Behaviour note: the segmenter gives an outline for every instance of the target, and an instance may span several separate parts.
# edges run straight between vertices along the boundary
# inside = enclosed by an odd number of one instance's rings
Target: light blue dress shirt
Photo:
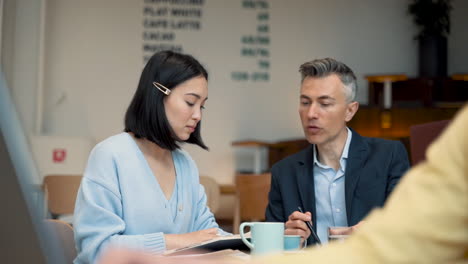
[[[338,171],[336,171],[329,166],[322,164],[318,159],[316,146],[314,146],[314,163],[313,171],[314,175],[315,191],[317,227],[317,234],[322,243],[328,243],[328,238],[327,229],[331,226],[348,226],[347,219],[345,197],[345,177],[346,163],[348,156],[349,148],[352,136],[352,132],[347,128],[348,135],[340,160],[340,167]]]

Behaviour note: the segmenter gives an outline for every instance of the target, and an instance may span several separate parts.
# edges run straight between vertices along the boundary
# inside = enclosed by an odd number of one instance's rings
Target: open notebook
[[[195,244],[185,247],[166,251],[163,255],[169,256],[182,255],[193,254],[197,252],[208,252],[219,251],[229,249],[234,250],[238,250],[244,252],[249,252],[250,250],[244,243],[239,235],[230,235],[228,236],[220,236],[214,239],[206,241],[201,243]],[[250,233],[246,233],[246,239],[250,239]]]

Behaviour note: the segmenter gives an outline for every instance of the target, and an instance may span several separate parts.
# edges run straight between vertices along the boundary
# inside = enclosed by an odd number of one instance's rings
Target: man
[[[305,63],[299,67],[302,77],[299,112],[306,138],[311,145],[302,151],[290,156],[275,164],[271,171],[272,175],[271,188],[269,195],[269,202],[266,212],[266,220],[273,222],[285,222],[285,235],[299,235],[310,244],[316,243],[304,221],[312,221],[314,229],[322,242],[328,242],[327,228],[334,226],[350,226],[356,229],[363,218],[375,207],[381,207],[409,166],[406,150],[400,142],[374,138],[363,137],[345,125],[351,120],[358,109],[359,105],[355,100],[356,90],[356,78],[349,66],[330,58],[326,58]],[[302,213],[297,211],[299,206],[308,212]]]

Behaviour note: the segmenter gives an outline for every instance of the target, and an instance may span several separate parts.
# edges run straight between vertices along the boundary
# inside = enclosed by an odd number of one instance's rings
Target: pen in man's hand
[[[310,221],[305,221],[306,224],[310,230],[312,235],[318,244],[321,245],[321,242],[319,238],[315,232]],[[304,212],[300,206],[298,206],[298,208],[299,212],[304,213]]]

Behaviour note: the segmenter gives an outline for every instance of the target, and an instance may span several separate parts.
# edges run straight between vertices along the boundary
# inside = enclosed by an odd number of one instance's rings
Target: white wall
[[[2,66],[8,86],[11,90],[12,96],[16,104],[17,109],[24,128],[28,132],[32,132],[35,124],[35,103],[38,74],[38,35],[40,8],[41,1],[35,0],[4,0],[3,12],[2,39]]]
[[[378,1],[372,0],[330,0],[326,1],[298,0],[291,1],[271,0],[270,5],[270,82],[234,82],[231,78],[231,71],[252,67],[256,62],[240,57],[240,36],[255,32],[255,11],[242,9],[240,1],[206,0],[203,7],[202,30],[195,32],[177,32],[177,39],[184,44],[185,52],[193,54],[208,68],[210,74],[209,87],[209,99],[203,121],[203,136],[211,151],[207,152],[192,146],[185,147],[197,161],[201,174],[216,177],[219,182],[231,182],[235,168],[232,141],[252,138],[271,141],[302,136],[297,109],[299,78],[298,68],[301,63],[311,59],[329,56],[346,62],[358,75],[360,89],[358,95],[359,102],[367,102],[367,92],[364,75],[382,73],[405,73],[413,77],[417,72],[417,48],[414,40],[415,30],[410,17],[406,13],[407,0]],[[47,0],[45,68],[45,102],[43,130],[46,135],[90,137],[99,141],[122,130],[124,113],[135,90],[142,67],[142,11],[143,1],[131,0]],[[23,110],[26,127],[31,128],[34,122],[27,113],[34,117],[34,99],[24,94],[34,95],[34,67],[27,65],[22,57],[34,51],[36,24],[24,18],[22,12],[18,19],[21,34],[15,37],[20,45],[14,48],[19,57],[14,59],[14,95]],[[467,35],[467,1],[457,0],[454,4],[453,29],[449,44],[449,72],[468,72]],[[31,4],[28,13],[33,13],[31,20],[38,19],[37,4]],[[31,0],[18,0],[17,11],[26,7],[20,3],[35,2]],[[32,40],[24,41],[21,36],[29,35]],[[26,80],[21,80],[20,76],[27,76]]]

